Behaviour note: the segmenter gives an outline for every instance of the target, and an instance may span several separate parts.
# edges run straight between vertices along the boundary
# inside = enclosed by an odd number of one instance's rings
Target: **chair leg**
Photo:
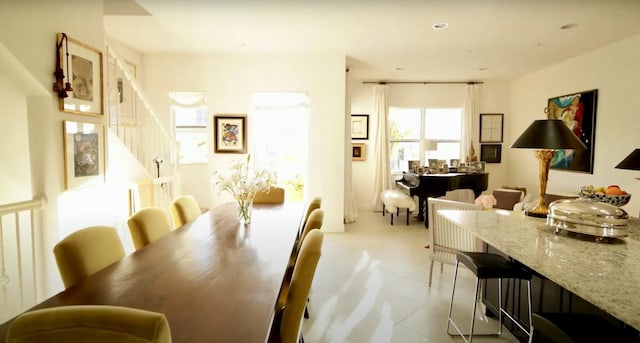
[[[393,225],[393,223],[394,213],[392,212],[390,212],[391,221],[391,225]]]
[[[309,315],[308,308],[305,304],[304,314],[304,318],[306,319],[309,319]]]
[[[382,213],[383,217],[385,216],[386,208],[385,204],[383,202]]]
[[[408,208],[406,211],[406,225],[409,225],[409,220],[410,212]]]

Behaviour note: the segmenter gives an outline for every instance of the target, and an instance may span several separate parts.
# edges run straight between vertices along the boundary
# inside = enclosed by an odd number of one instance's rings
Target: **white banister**
[[[39,300],[38,296],[39,280],[37,273],[36,249],[38,240],[37,219],[38,211],[44,206],[44,198],[40,197],[30,200],[0,205],[0,292],[2,292],[2,303],[0,303],[0,322],[5,321],[36,304]]]

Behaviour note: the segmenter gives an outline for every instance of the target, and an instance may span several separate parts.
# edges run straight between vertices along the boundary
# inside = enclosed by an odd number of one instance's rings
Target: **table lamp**
[[[615,167],[615,168],[619,169],[636,170],[640,170],[640,149],[636,149],[630,154]],[[640,180],[640,177],[636,179]]]
[[[535,120],[516,140],[511,147],[514,148],[521,148],[536,149],[535,154],[539,163],[539,198],[536,206],[532,209],[524,211],[526,215],[543,218],[547,216],[549,210],[545,200],[546,189],[550,164],[558,149],[584,150],[587,148],[564,123],[562,120],[548,119],[546,120]]]
[[[421,148],[423,152],[423,154],[428,152],[431,151],[436,151],[438,148],[438,142],[434,140],[429,140],[423,139],[425,140],[421,140]],[[423,166],[427,164],[427,160],[425,157]]]

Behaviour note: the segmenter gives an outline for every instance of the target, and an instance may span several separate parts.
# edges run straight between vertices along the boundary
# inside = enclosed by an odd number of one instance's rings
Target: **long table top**
[[[132,307],[164,313],[168,319],[173,341],[182,343],[211,341],[224,342],[250,342],[263,343],[267,341],[274,314],[274,308],[302,215],[302,206],[297,204],[271,205],[254,205],[251,225],[238,224],[236,204],[231,203],[220,206],[202,215],[194,221],[173,231],[166,236],[139,250],[38,305],[33,309],[78,304],[102,304]],[[10,321],[0,326],[0,342],[4,342]]]
[[[554,229],[546,225],[546,219],[527,217],[521,212],[499,211],[471,211],[441,210],[440,214],[485,242],[527,266],[542,275],[636,329],[640,330],[640,221],[636,218],[630,218],[630,235],[611,243],[596,242],[564,233],[556,234]]]

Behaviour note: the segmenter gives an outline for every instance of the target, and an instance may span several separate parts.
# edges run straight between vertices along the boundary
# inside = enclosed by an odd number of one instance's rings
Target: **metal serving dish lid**
[[[585,234],[603,237],[622,237],[627,236],[628,213],[616,206],[583,198],[578,199],[565,199],[552,202],[549,206],[549,213],[547,217],[547,224],[555,228]]]

